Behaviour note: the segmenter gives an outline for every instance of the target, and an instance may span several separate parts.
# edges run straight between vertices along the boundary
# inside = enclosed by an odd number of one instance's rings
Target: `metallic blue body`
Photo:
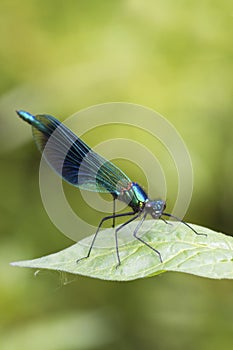
[[[22,119],[32,125],[32,130],[34,139],[39,149],[50,166],[66,181],[73,185],[85,190],[100,192],[111,193],[113,197],[125,203],[132,208],[134,213],[144,212],[149,214],[154,218],[159,218],[162,214],[165,207],[165,202],[160,200],[151,201],[146,193],[138,183],[131,181],[125,173],[112,163],[96,153],[69,129],[57,119],[52,116],[44,114],[35,116],[22,110],[16,111]]]

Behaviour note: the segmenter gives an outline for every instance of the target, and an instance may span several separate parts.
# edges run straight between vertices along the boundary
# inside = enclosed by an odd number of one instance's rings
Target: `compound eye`
[[[160,211],[162,209],[162,205],[161,204],[157,204],[156,211]]]

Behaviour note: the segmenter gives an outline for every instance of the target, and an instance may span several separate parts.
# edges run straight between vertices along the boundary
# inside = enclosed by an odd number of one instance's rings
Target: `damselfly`
[[[171,217],[181,222],[192,230],[196,235],[206,235],[199,233],[184,221],[170,214],[165,212],[166,202],[160,199],[151,200],[139,184],[130,180],[124,172],[111,162],[107,160],[95,152],[63,124],[52,116],[43,114],[35,116],[22,110],[16,112],[22,119],[32,125],[32,131],[35,142],[49,165],[67,182],[81,189],[97,192],[110,193],[113,198],[113,214],[104,217],[100,222],[91,242],[87,255],[77,260],[77,262],[90,256],[95,241],[99,231],[103,223],[108,220],[113,220],[112,225],[115,228],[115,219],[121,217],[129,217],[126,221],[115,229],[115,240],[118,265],[121,263],[118,245],[118,232],[129,223],[139,218],[141,218],[133,232],[133,236],[157,254],[162,263],[161,253],[137,234],[148,214],[154,219],[161,219],[167,221],[162,217]],[[131,211],[124,213],[116,213],[116,208],[115,203],[117,199],[127,204]]]

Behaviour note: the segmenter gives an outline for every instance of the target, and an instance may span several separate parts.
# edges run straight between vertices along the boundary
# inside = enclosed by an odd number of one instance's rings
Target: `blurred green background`
[[[194,168],[194,190],[191,204],[186,217],[187,221],[200,224],[228,234],[232,233],[232,209],[233,197],[232,172],[233,168],[232,155],[233,144],[232,137],[232,5],[228,0],[216,1],[141,1],[137,0],[119,1],[71,1],[2,0],[0,4],[0,91],[1,187],[0,302],[0,348],[6,350],[48,349],[54,350],[95,349],[199,349],[203,350],[232,349],[233,335],[233,283],[229,281],[214,281],[187,275],[167,273],[159,277],[127,283],[113,283],[49,272],[40,272],[34,276],[33,271],[10,267],[8,262],[41,256],[69,246],[73,243],[57,230],[50,221],[41,202],[38,181],[40,155],[33,143],[29,127],[18,119],[14,111],[20,107],[34,113],[47,112],[62,119],[79,110],[95,104],[113,101],[122,101],[145,105],[164,115],[178,130],[189,149]],[[79,208],[77,199],[77,209],[84,214],[85,208]],[[73,188],[74,197],[78,198],[78,191]],[[134,179],[138,181],[141,175],[134,174]],[[95,214],[90,220],[98,220]]]

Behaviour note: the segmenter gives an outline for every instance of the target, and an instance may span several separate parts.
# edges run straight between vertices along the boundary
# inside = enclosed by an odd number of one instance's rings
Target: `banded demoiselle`
[[[44,114],[34,116],[28,112],[20,110],[16,112],[22,119],[32,125],[32,131],[35,142],[38,148],[49,165],[67,182],[81,189],[97,192],[110,193],[113,198],[113,214],[102,218],[94,235],[86,256],[77,260],[77,262],[90,256],[95,241],[99,231],[103,223],[108,220],[113,220],[112,226],[115,227],[115,219],[121,217],[128,217],[128,220],[115,229],[115,239],[118,267],[121,263],[118,245],[118,232],[129,223],[139,218],[141,218],[133,233],[134,237],[153,251],[158,255],[160,262],[163,262],[160,252],[149,244],[145,240],[138,236],[138,232],[148,214],[154,219],[161,219],[168,223],[163,217],[172,217],[186,225],[197,235],[206,235],[199,233],[184,221],[164,211],[166,207],[166,202],[160,199],[151,200],[139,184],[130,180],[128,176],[118,167],[95,152],[62,123],[52,116]],[[116,213],[115,200],[119,200],[127,204],[131,211],[124,213]]]

